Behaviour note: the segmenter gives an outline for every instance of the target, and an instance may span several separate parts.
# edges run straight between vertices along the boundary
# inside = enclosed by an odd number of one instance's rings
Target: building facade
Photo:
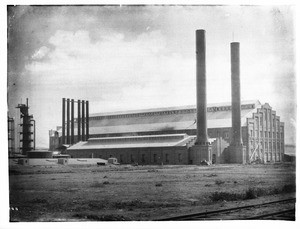
[[[89,120],[90,138],[121,137],[156,135],[185,134],[189,136],[196,136],[196,106],[183,106],[181,107],[174,107],[121,112],[117,112],[90,114]],[[280,121],[280,118],[268,103],[262,105],[258,100],[253,101],[242,101],[241,106],[241,114],[242,136],[243,145],[246,146],[246,161],[251,162],[255,161],[264,163],[271,162],[278,162],[282,161],[284,150],[284,123]],[[214,139],[212,142],[212,161],[219,163],[226,163],[225,149],[232,140],[231,125],[231,103],[220,103],[218,104],[208,104],[207,109],[207,118],[208,134],[209,138]],[[57,145],[50,145],[51,149],[58,147],[60,144],[61,128],[58,127],[56,133],[51,132],[50,140]],[[76,118],[75,120],[75,130],[76,128]]]

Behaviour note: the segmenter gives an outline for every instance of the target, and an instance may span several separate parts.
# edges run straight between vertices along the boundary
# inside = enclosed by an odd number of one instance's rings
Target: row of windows
[[[256,142],[254,141],[250,141],[250,146],[252,149],[261,148],[259,149],[265,148],[267,151],[267,147],[268,147],[270,151],[271,150],[273,145],[273,149],[275,149],[276,147],[276,142],[262,142],[261,140],[260,144],[257,140]],[[284,146],[283,143],[283,142],[277,142],[277,151],[278,150],[279,150],[280,146],[282,150]]]
[[[250,137],[258,137],[259,132],[261,134],[259,135],[262,139],[263,137],[268,138],[272,138],[272,132],[268,131],[270,132],[265,131],[263,136],[263,131],[258,132],[260,131],[256,130],[258,131],[254,131],[250,129]],[[273,132],[273,138],[283,138],[284,136],[283,132],[279,133],[280,132]]]
[[[134,114],[126,114],[118,115],[100,116],[92,117],[89,119],[93,120],[108,119],[128,118],[133,117],[141,117],[148,116],[161,115],[178,114],[195,113],[196,113],[196,109],[187,109],[183,110],[177,110],[171,111],[153,112],[140,113]]]
[[[266,127],[267,122],[269,127],[270,126],[272,125],[274,129],[277,126],[278,129],[280,129],[280,121],[277,117],[276,119],[276,115],[272,114],[274,115],[270,114],[268,115],[266,111],[264,113],[254,114],[255,118],[255,125],[258,126],[260,124],[262,127],[264,123]],[[270,112],[271,111],[267,112],[270,113]],[[269,119],[268,117],[269,115]],[[268,123],[267,121],[268,119]]]
[[[127,142],[138,141],[161,140],[179,140],[185,138],[182,136],[150,136],[148,137],[140,137],[116,138],[98,139],[94,139],[95,141],[99,143],[100,142],[107,142],[105,143],[114,142]]]
[[[161,159],[157,154],[153,154],[152,157],[154,163],[161,162],[169,163],[170,157],[169,159],[169,154],[165,154],[165,156],[164,160],[161,161]],[[182,162],[182,155],[180,152],[178,155],[177,153],[177,158],[178,162]],[[144,163],[146,162],[146,156],[147,155],[143,154],[141,156],[141,162]],[[134,157],[131,153],[130,158],[130,162],[132,163],[136,162]],[[122,153],[120,156],[120,163],[123,163],[124,162],[124,158]],[[99,155],[99,158],[102,158],[102,155]],[[108,156],[110,157],[110,158],[114,156],[112,155]]]
[[[182,110],[165,111],[155,112],[140,113],[134,114],[128,114],[116,115],[102,116],[90,117],[91,120],[107,119],[122,118],[138,117],[147,116],[161,115],[172,114],[179,114],[192,113],[196,113],[196,109],[186,109]],[[219,107],[208,107],[207,110],[209,112],[220,111],[224,111],[231,110],[231,106],[223,106]],[[253,104],[249,104],[245,105],[241,105],[241,109],[252,109],[256,106]]]

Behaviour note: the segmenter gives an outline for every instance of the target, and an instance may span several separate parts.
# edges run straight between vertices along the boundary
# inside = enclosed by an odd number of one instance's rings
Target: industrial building
[[[240,45],[237,41],[230,44],[231,56],[231,71],[232,99],[231,103],[211,104],[207,106],[206,97],[206,59],[205,30],[196,30],[196,79],[197,101],[196,106],[176,107],[94,114],[89,114],[88,107],[88,102],[78,100],[77,118],[74,117],[74,100],[63,98],[62,109],[62,126],[50,131],[50,150],[56,149],[62,146],[67,147],[67,152],[71,157],[96,158],[107,159],[111,157],[116,157],[120,163],[159,164],[200,164],[204,161],[215,163],[245,163],[254,161],[263,163],[282,161],[284,150],[284,123],[280,122],[280,118],[268,103],[262,104],[258,101],[241,101],[240,82]],[[66,105],[67,103],[67,112],[65,112]]]
[[[172,141],[177,138],[192,137],[194,140],[196,133],[196,106],[182,106],[176,107],[162,108],[128,111],[90,114],[89,121],[89,140],[78,143],[68,149],[68,153],[75,157],[102,157],[106,159],[111,156],[117,157],[120,163],[130,163],[134,161],[142,163],[142,158],[139,160],[125,160],[119,152],[123,145],[119,145],[113,150],[110,142],[109,151],[106,145],[100,151],[100,144],[92,151],[91,145],[95,145],[96,141],[104,143],[104,140],[120,144],[122,139],[132,140],[134,136],[138,136],[135,141],[135,146],[140,146],[136,143],[141,140],[140,136],[161,136]],[[242,142],[246,147],[246,153],[247,161],[252,161],[259,158],[265,162],[270,162],[281,161],[284,153],[284,123],[280,122],[280,118],[268,103],[262,104],[257,100],[252,101],[242,101],[241,107]],[[216,104],[208,104],[207,109],[208,137],[212,140],[224,144],[220,150],[225,149],[232,140],[231,123],[231,107],[230,103],[220,103]],[[50,133],[50,148],[53,150],[61,144],[62,127],[58,127],[56,131],[52,130]],[[148,141],[145,145],[150,144],[149,140],[155,140],[147,137]],[[77,130],[77,119],[75,119],[75,130]],[[219,157],[216,162],[220,163]],[[138,156],[131,156],[138,159]],[[184,141],[180,144],[183,146]],[[172,137],[173,133],[176,136]],[[74,138],[77,139],[77,134]]]

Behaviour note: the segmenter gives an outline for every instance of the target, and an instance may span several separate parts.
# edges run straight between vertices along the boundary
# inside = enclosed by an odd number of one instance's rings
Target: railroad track
[[[286,199],[277,201],[267,202],[264,203],[239,207],[225,209],[213,211],[209,211],[178,216],[166,218],[158,219],[158,221],[173,221],[202,220],[282,220],[295,221],[295,206],[296,198]],[[280,209],[280,211],[277,210]]]

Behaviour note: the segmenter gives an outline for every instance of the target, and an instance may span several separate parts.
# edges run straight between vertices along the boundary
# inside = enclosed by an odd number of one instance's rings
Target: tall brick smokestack
[[[241,103],[240,82],[240,43],[238,42],[232,42],[231,45],[231,81],[232,103],[232,140],[231,145],[242,145],[241,124]]]
[[[67,99],[67,137],[66,141],[67,139],[66,143],[69,144],[70,144],[70,99]]]
[[[207,111],[206,90],[206,53],[205,34],[205,30],[196,30],[196,79],[197,101],[197,139],[196,144],[201,145],[207,144],[208,140],[207,131],[207,119],[206,115]]]
[[[86,141],[85,130],[85,102],[84,100],[80,101],[82,102],[82,116],[81,120],[82,128],[82,141]]]
[[[66,143],[65,138],[65,107],[66,99],[64,98],[62,98],[62,139],[61,137],[62,141],[61,143],[64,144]]]
[[[78,109],[77,116],[78,114],[77,121],[77,128],[78,130],[77,137],[78,135],[77,142],[81,141],[81,129],[80,131],[81,127],[81,114],[80,116],[81,112],[81,102],[79,99],[77,102]]]

